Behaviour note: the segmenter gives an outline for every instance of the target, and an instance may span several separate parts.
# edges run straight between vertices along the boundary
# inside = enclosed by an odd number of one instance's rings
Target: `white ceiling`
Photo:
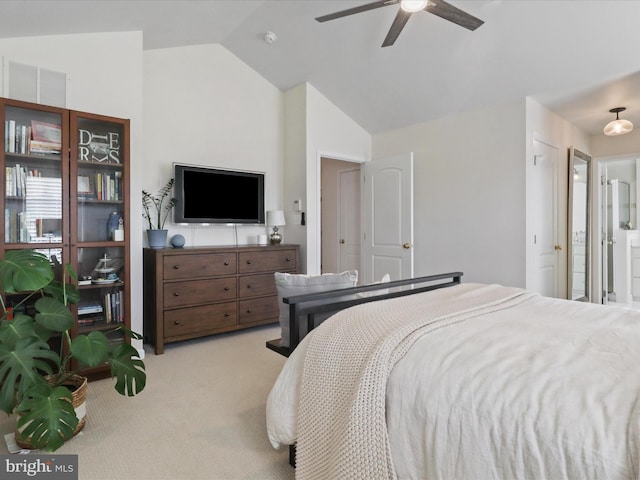
[[[590,134],[601,134],[604,124],[615,117],[608,110],[621,105],[628,108],[620,117],[629,119],[640,129],[640,0],[448,0],[454,5],[485,21],[474,33],[426,12],[414,13],[393,47],[380,48],[399,6],[392,5],[324,23],[315,22],[314,17],[368,3],[373,0],[211,0],[207,1],[1,0],[0,5],[0,37],[142,30],[145,50],[206,43],[220,43],[283,91],[307,81],[372,134],[426,121],[452,113],[531,96]],[[270,45],[262,39],[267,30],[276,33],[278,40]]]

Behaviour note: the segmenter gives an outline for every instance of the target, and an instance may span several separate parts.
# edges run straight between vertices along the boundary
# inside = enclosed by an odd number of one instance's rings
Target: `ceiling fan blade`
[[[426,11],[468,29],[472,31],[481,26],[485,22],[477,18],[450,4],[443,0],[429,0],[428,6],[423,9]]]
[[[379,0],[374,2],[344,10],[318,17],[315,19],[319,22],[323,22],[359,13],[378,8],[394,4],[400,0]]]
[[[391,27],[381,47],[385,47],[393,45],[396,40],[410,17],[412,13],[404,11],[403,9],[399,9],[397,14]]]

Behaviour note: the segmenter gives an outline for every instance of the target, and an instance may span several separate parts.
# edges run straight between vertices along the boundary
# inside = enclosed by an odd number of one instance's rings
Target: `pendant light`
[[[631,132],[633,130],[633,126],[632,122],[623,119],[619,119],[619,113],[627,109],[624,107],[617,107],[610,110],[608,110],[612,113],[616,113],[616,120],[612,121],[605,126],[604,130],[604,134],[608,136],[612,136],[621,135]]]

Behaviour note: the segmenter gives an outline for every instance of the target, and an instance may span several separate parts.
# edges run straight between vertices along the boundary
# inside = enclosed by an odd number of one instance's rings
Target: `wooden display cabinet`
[[[0,125],[5,143],[0,155],[3,176],[4,195],[0,196],[4,213],[0,221],[4,234],[4,241],[0,246],[0,255],[11,249],[34,249],[46,254],[62,275],[62,265],[71,264],[83,281],[79,281],[80,301],[73,309],[78,320],[71,335],[96,329],[108,331],[120,323],[130,328],[129,249],[129,120],[0,98]],[[104,367],[83,370],[83,374],[93,378],[111,373]],[[106,255],[110,265],[100,273],[95,270]],[[112,336],[114,342],[124,341],[120,334]],[[113,224],[120,231],[113,234]]]

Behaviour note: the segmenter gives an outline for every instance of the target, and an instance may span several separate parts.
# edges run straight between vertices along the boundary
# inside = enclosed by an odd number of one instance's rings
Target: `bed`
[[[309,332],[295,344],[267,400],[267,431],[273,447],[296,445],[296,479],[482,479],[487,478],[576,479],[623,479],[640,477],[640,313],[628,309],[546,298],[522,289],[460,282],[460,274],[452,274],[452,280],[425,292],[416,284],[387,284],[383,294],[345,300],[345,290],[339,291],[340,307],[356,301],[316,327],[306,316]],[[300,313],[331,309],[331,293],[287,299]],[[301,323],[300,315],[291,318],[292,325]]]

